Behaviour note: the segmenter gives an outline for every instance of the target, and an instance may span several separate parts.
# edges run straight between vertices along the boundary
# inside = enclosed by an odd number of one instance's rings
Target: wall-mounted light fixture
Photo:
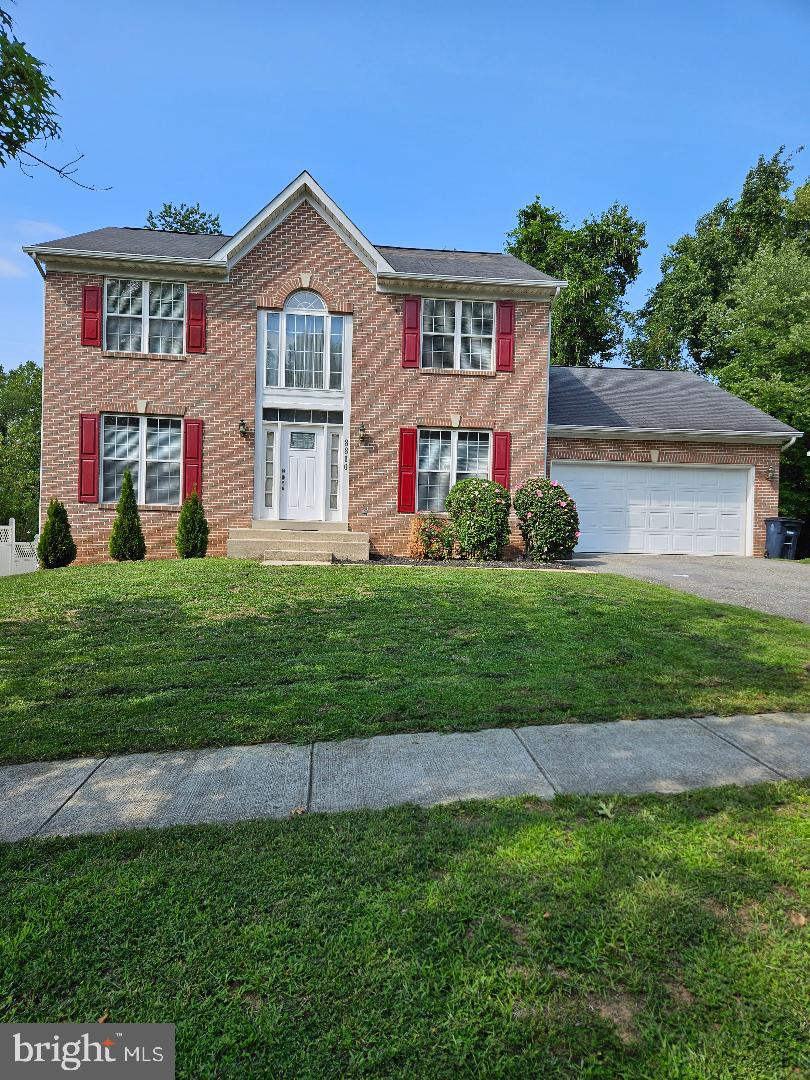
[[[250,434],[250,430],[247,423],[245,419],[240,419],[239,424],[239,434],[244,438],[248,438]]]
[[[773,482],[776,480],[777,472],[775,466],[769,466],[767,474],[767,478],[769,482]]]
[[[366,428],[365,424],[361,422],[358,427],[358,437],[360,442],[364,444],[370,440],[370,436]]]

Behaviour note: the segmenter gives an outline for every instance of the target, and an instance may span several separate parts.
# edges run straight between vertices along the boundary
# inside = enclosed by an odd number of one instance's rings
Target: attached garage
[[[577,502],[582,536],[577,551],[596,552],[711,555],[747,555],[751,549],[751,500],[754,469],[744,467],[718,468],[706,466],[653,465],[554,461],[551,467],[551,477],[563,485]]]

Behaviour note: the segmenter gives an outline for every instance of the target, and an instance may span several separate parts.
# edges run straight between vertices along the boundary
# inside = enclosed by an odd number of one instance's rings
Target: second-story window
[[[283,312],[267,312],[265,334],[265,386],[272,387],[340,391],[343,387],[344,318],[329,314],[322,298],[312,291],[300,290],[288,297]]]
[[[185,285],[178,283],[120,279],[107,279],[105,289],[105,325],[104,334],[105,348],[110,351],[138,352],[176,355],[184,352],[185,298]]]
[[[493,366],[493,344],[495,305],[491,302],[424,298],[422,302],[421,321],[422,338],[421,353],[422,368],[472,370],[491,370]]]

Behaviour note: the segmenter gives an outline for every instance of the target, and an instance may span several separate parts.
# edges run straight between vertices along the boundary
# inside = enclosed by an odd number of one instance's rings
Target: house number
[[[349,440],[347,437],[344,441],[344,470],[348,470],[349,446]]]

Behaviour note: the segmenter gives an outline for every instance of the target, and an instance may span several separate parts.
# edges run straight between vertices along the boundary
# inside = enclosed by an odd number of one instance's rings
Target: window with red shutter
[[[508,490],[510,485],[511,432],[493,432],[493,468],[492,475],[494,480]]]
[[[513,371],[514,367],[514,301],[499,301],[497,305],[496,326],[496,371],[502,372]]]
[[[184,500],[195,488],[201,496],[203,423],[201,419],[185,419],[184,424],[183,463],[183,484],[182,491]]]
[[[400,428],[399,445],[398,513],[414,513],[416,508],[416,475],[417,453],[417,428]]]
[[[207,302],[205,294],[188,292],[187,297],[186,328],[186,352],[191,353],[206,353],[206,314]]]
[[[82,296],[81,345],[100,347],[102,343],[101,322],[102,298],[102,286],[83,286]]]
[[[402,367],[409,368],[415,368],[419,366],[420,343],[420,310],[421,306],[419,297],[409,296],[403,300],[403,342]]]
[[[99,413],[81,413],[80,417],[79,438],[79,456],[78,501],[85,503],[98,503],[99,479]]]

